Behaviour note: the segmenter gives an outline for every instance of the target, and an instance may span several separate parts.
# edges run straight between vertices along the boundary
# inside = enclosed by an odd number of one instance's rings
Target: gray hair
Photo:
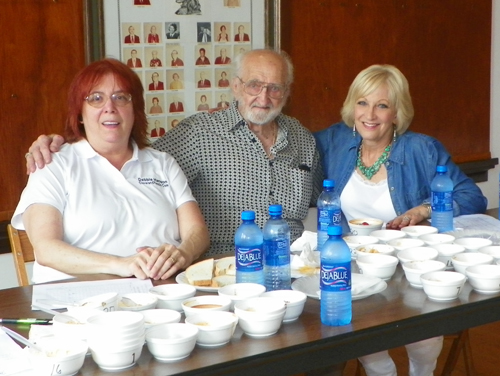
[[[278,51],[271,49],[254,49],[238,54],[233,61],[233,66],[236,76],[241,77],[242,73],[244,62],[247,56],[251,54],[257,54],[261,52],[266,52],[271,53],[280,58],[281,58],[287,70],[286,79],[285,85],[289,86],[293,83],[294,75],[294,69],[293,64],[290,57],[286,52],[282,51]]]

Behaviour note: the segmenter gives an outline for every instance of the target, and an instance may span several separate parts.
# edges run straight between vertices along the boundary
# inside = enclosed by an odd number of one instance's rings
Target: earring
[[[396,126],[394,126],[393,141],[393,143],[395,143],[397,138]]]
[[[353,125],[353,133],[352,131],[353,137],[356,137],[356,131],[355,122]]]

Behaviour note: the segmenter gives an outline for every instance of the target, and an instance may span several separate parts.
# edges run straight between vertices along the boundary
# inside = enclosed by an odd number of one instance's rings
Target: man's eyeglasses
[[[286,85],[272,84],[274,83],[267,84],[263,82],[256,80],[252,80],[245,82],[239,77],[238,78],[243,85],[244,92],[250,95],[255,96],[259,95],[265,87],[267,90],[267,96],[274,99],[281,99],[285,96],[287,89]]]
[[[105,94],[100,92],[96,92],[87,96],[85,99],[90,106],[97,108],[103,107],[109,98],[116,105],[121,107],[126,105],[132,101],[132,95],[127,93],[122,92],[114,93],[109,97]]]

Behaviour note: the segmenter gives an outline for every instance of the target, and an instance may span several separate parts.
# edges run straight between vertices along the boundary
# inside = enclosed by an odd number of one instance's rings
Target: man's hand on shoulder
[[[25,154],[26,160],[27,175],[28,174],[35,172],[37,168],[43,168],[46,164],[50,164],[52,160],[51,154],[60,150],[65,141],[63,137],[59,135],[40,135],[33,143],[29,149],[29,152]]]

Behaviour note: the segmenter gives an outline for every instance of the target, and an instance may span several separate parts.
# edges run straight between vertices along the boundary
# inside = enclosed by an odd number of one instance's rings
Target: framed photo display
[[[144,87],[146,110],[151,138],[159,137],[174,126],[181,120],[194,113],[228,105],[232,99],[230,84],[233,77],[233,59],[242,52],[269,45],[267,29],[269,24],[268,13],[269,1],[263,0],[103,0],[102,4],[105,56],[117,58],[125,63],[135,71],[141,79]]]

